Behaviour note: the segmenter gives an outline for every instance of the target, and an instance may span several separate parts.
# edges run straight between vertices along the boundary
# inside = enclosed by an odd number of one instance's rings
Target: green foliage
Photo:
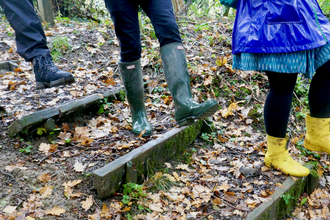
[[[202,133],[201,138],[207,142],[209,144],[215,143],[213,142],[215,141],[217,137],[217,133],[215,132],[211,132],[210,134],[208,133]]]
[[[161,190],[166,191],[170,189],[173,184],[174,183],[170,181],[167,176],[163,175],[163,172],[158,172],[143,184],[147,187],[148,187],[148,191],[153,191],[157,190],[157,191]],[[166,173],[170,172],[169,171],[168,168],[164,168],[166,169],[162,170]]]
[[[297,79],[296,85],[294,91],[296,95],[295,99],[296,98],[300,99],[300,101],[307,109],[308,105],[308,99],[309,83],[304,79],[300,76],[298,76]]]
[[[281,197],[284,201],[287,206],[290,202],[290,199],[294,199],[294,197],[289,194],[282,194]]]
[[[187,164],[191,164],[192,160],[192,154],[186,151],[186,152],[183,153],[182,158],[183,162]]]
[[[19,152],[28,154],[31,153],[31,149],[34,147],[32,145],[28,145],[28,146],[19,150]]]
[[[206,0],[201,1],[197,1],[193,0],[193,1],[189,9],[190,14],[192,14],[198,17],[215,17],[219,14],[222,14],[217,12],[220,8],[220,11],[222,6],[219,0],[212,0],[204,1]]]
[[[304,143],[303,139],[301,139],[296,143],[296,147],[300,150],[301,150],[302,154],[305,156],[313,156],[315,158],[320,159],[320,155],[314,152],[310,151],[303,147]]]
[[[99,22],[98,16],[99,17],[103,17],[107,14],[107,10],[105,6],[104,1],[92,0],[74,0],[76,1],[68,0],[51,0],[54,7],[54,11],[56,15],[57,14],[61,16],[68,17],[81,20],[88,20],[86,19],[94,20]]]
[[[154,40],[157,40],[156,34],[152,24],[151,25],[151,20],[147,17],[143,11],[142,11],[138,13],[140,26],[140,29],[142,37],[146,37],[145,36],[149,37]]]
[[[38,128],[37,129],[37,134],[41,136],[42,135],[45,133],[47,133],[46,129],[42,127]]]
[[[126,95],[124,90],[120,90],[118,97],[118,100],[122,101],[126,101],[125,100]]]
[[[52,42],[52,47],[51,54],[55,62],[58,62],[59,60],[63,55],[65,53],[69,50],[71,50],[70,42],[69,41],[68,37],[64,36],[62,37],[55,37]]]
[[[303,205],[307,202],[307,198],[303,198],[300,205],[302,206]]]
[[[108,98],[103,98],[105,99],[101,99],[98,104],[99,108],[98,112],[96,113],[99,114],[108,113],[109,111],[109,109],[112,104],[111,102],[108,102]]]
[[[123,185],[123,196],[122,203],[126,205],[128,205],[130,202],[140,200],[138,199],[142,198],[146,196],[146,194],[143,190],[143,185],[141,185],[134,183],[128,183]]]
[[[319,0],[319,3],[324,14],[328,16],[329,18],[330,12],[330,1],[328,0]]]

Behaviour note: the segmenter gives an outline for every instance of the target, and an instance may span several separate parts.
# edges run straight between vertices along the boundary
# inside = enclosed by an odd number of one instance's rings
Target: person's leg
[[[287,149],[288,139],[286,135],[286,131],[291,107],[293,91],[296,83],[297,74],[289,74],[270,72],[266,72],[269,80],[270,89],[264,107],[264,117],[267,136],[267,152],[264,161],[266,166],[273,167],[286,174],[296,176],[306,176],[310,173],[308,169],[292,159]]]
[[[322,66],[316,70],[316,73],[313,78],[310,87],[309,94],[308,99],[309,97],[310,116],[312,117],[319,118],[330,118],[330,61],[328,61]]]
[[[143,81],[140,58],[141,56],[141,47],[139,26],[138,17],[138,3],[134,0],[122,0],[118,1],[114,0],[105,0],[105,3],[110,13],[115,26],[116,35],[120,41],[121,53],[121,59],[119,63],[119,69],[123,80],[127,98],[130,108],[132,116],[132,132],[137,135],[148,136],[152,135],[152,128],[148,120],[144,100],[144,90]]]
[[[215,100],[211,99],[201,104],[195,102],[192,98],[190,83],[190,79],[183,45],[181,41],[179,30],[175,18],[171,0],[146,0],[141,3],[142,8],[150,18],[155,29],[156,35],[160,43],[160,52],[165,76],[167,83],[175,104],[175,119],[180,126],[189,125],[193,123],[195,119],[203,119],[211,116],[218,110],[218,104]]]
[[[150,19],[154,27],[156,35],[159,41],[161,47],[174,42],[181,42],[180,32],[173,12],[173,8],[171,0],[145,0],[141,2],[141,7],[145,12]]]
[[[269,80],[270,89],[265,102],[264,111],[264,117],[266,132],[269,135],[274,137],[285,138],[292,101],[292,98],[295,85],[296,84],[297,74],[289,74],[270,72],[266,72]]]
[[[306,114],[306,123],[307,131],[304,143],[304,147],[312,151],[324,151],[330,154],[330,96],[330,61],[328,61],[323,65],[317,69],[316,73],[313,78],[311,83],[308,97],[309,99],[310,114]]]
[[[33,63],[37,89],[42,89],[50,87],[56,87],[56,86],[69,84],[74,82],[74,79],[71,73],[58,69],[54,64],[47,45],[47,41],[43,29],[42,25],[34,9],[33,2],[32,0],[0,0],[0,4],[11,26],[15,30],[17,49],[17,53],[22,56],[25,60]]]
[[[121,52],[121,62],[131,62],[140,59],[141,55],[141,50],[140,33],[138,15],[138,10],[139,6],[138,1],[134,0],[122,0],[118,1],[114,0],[104,0],[107,8],[110,13],[112,19],[114,23],[116,35],[119,40],[120,44]]]
[[[15,30],[17,49],[17,53],[23,57],[27,61],[32,61],[34,57],[44,54],[48,53],[49,55],[49,50],[47,46],[46,36],[45,35],[40,21],[34,9],[32,0],[0,0],[0,4],[11,26]]]

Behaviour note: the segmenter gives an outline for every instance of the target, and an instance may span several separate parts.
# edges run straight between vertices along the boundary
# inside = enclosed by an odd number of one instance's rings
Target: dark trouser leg
[[[317,69],[316,73],[313,78],[310,86],[309,95],[309,99],[310,115],[311,117],[320,118],[330,118],[330,61],[327,61],[324,65]]]
[[[284,138],[286,135],[287,126],[292,102],[292,98],[295,85],[296,84],[297,74],[289,74],[270,72],[266,72],[269,80],[270,88],[265,104],[264,109],[264,116],[266,131],[268,135],[275,137]]]
[[[40,21],[34,9],[32,0],[0,0],[0,4],[11,26],[15,31],[16,36],[17,52],[19,54],[27,61],[31,61],[35,57],[42,54],[49,53],[49,50],[47,46],[46,36],[45,35]]]
[[[173,8],[171,0],[150,0],[148,1],[142,1],[141,6],[151,20],[155,30],[158,39],[160,43],[160,48],[168,44],[176,42],[181,42],[181,39],[178,26],[173,12]]]
[[[105,3],[110,13],[115,26],[116,35],[119,38],[121,50],[121,60],[119,63],[119,69],[123,80],[127,98],[129,103],[132,115],[132,132],[137,135],[141,134],[144,136],[150,136],[152,132],[152,128],[148,121],[146,110],[144,103],[144,93],[143,80],[140,61],[141,53],[141,49],[140,34],[138,16],[138,2],[135,0],[122,0],[118,1],[114,0],[105,0]]]
[[[121,52],[121,63],[127,62],[131,62],[140,59],[141,55],[140,28],[139,30],[138,12],[139,4],[137,0],[104,0],[107,8],[109,11],[115,26],[115,31],[118,38],[120,42]]]

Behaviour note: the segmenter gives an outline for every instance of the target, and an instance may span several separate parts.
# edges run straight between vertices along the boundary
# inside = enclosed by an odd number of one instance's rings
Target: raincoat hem
[[[246,53],[285,53],[301,51],[306,50],[314,49],[325,45],[327,43],[323,38],[323,40],[306,45],[297,46],[285,47],[280,47],[276,46],[272,47],[240,47],[232,51],[233,54]]]

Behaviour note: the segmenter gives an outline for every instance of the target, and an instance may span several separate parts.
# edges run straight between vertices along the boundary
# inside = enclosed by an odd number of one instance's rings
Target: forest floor
[[[77,80],[73,85],[36,91],[32,66],[15,53],[14,33],[5,19],[0,21],[0,61],[13,60],[19,62],[19,68],[12,72],[4,71],[0,72],[0,110],[5,111],[0,124],[0,219],[172,219],[241,219],[267,199],[284,180],[287,176],[264,166],[263,160],[266,150],[265,133],[262,114],[263,106],[268,90],[267,78],[264,74],[252,71],[247,72],[232,70],[231,37],[233,20],[225,18],[219,20],[196,16],[180,18],[178,22],[186,52],[194,99],[199,102],[211,98],[216,99],[221,107],[213,116],[214,126],[209,134],[204,133],[182,156],[165,163],[153,177],[146,178],[144,185],[131,184],[125,187],[136,193],[119,192],[110,199],[99,200],[90,173],[149,141],[161,136],[169,130],[178,126],[174,120],[174,105],[163,74],[158,42],[149,19],[141,15],[142,63],[148,116],[155,132],[150,138],[135,137],[130,130],[131,119],[127,101],[103,101],[93,114],[85,114],[75,118],[67,118],[57,122],[57,129],[48,133],[41,128],[29,133],[12,138],[7,136],[8,126],[15,120],[36,111],[105,91],[121,84],[119,73],[116,65],[120,51],[111,20],[105,19],[103,23],[74,21],[64,18],[57,19],[55,27],[44,27],[56,65],[63,70],[70,71]],[[289,147],[291,155],[300,163],[313,163],[320,176],[319,188],[310,196],[302,195],[296,210],[287,218],[300,219],[329,219],[329,186],[330,176],[328,155],[310,152],[303,148],[304,126],[304,115],[307,111],[306,96],[309,82],[299,77],[288,130],[291,134]]]

